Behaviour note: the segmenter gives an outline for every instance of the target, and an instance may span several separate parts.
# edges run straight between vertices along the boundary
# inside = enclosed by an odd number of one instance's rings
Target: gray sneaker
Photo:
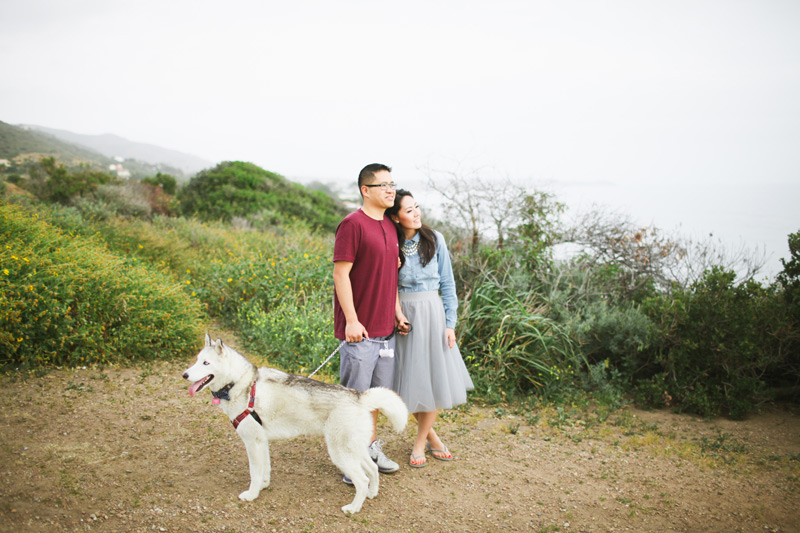
[[[372,459],[377,465],[380,473],[391,473],[396,472],[399,468],[398,464],[387,457],[382,451],[381,447],[383,442],[379,440],[375,440],[369,447],[369,452]]]

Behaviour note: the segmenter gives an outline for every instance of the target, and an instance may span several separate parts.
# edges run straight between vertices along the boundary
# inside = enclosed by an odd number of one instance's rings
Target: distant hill
[[[109,171],[109,166],[116,163],[115,156],[125,158],[122,167],[132,178],[137,179],[155,175],[159,172],[172,175],[183,183],[198,170],[184,170],[205,168],[213,165],[199,158],[150,145],[130,142],[114,135],[100,136],[85,136],[64,131],[35,126],[13,125],[0,121],[0,159],[9,159],[13,164],[10,172],[23,173],[28,162],[35,162],[44,157],[52,157],[69,167],[87,164],[95,170]],[[87,145],[53,135],[50,131],[62,133],[63,137],[76,138],[109,138],[116,139],[121,147],[127,144],[134,147],[127,151],[107,147],[105,152]],[[143,159],[132,156],[137,146],[153,148],[138,153],[142,155],[149,151],[148,159]],[[181,157],[185,157],[182,164],[187,165],[187,161],[194,161],[188,166],[178,166],[172,162],[181,163]],[[159,160],[161,153],[166,160]],[[198,166],[202,161],[206,166]]]
[[[64,162],[80,161],[93,162],[100,166],[105,167],[112,162],[111,158],[106,157],[95,151],[60,140],[50,135],[40,133],[24,127],[11,125],[0,121],[0,159],[13,159],[24,154],[40,154],[44,156],[52,156]]]
[[[121,157],[128,159],[133,159],[152,164],[165,164],[180,169],[184,174],[191,175],[210,167],[214,166],[214,163],[196,156],[150,144],[131,141],[119,136],[111,134],[93,135],[80,134],[64,130],[49,128],[42,126],[31,125],[27,127],[53,136],[63,141],[88,148],[110,158]]]

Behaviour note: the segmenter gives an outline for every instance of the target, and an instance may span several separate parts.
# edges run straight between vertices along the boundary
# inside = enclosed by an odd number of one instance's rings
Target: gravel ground
[[[703,420],[666,411],[648,412],[625,407],[602,420],[601,412],[548,409],[535,413],[513,413],[512,409],[471,405],[445,413],[437,427],[457,459],[449,464],[429,459],[427,468],[413,469],[406,465],[416,428],[412,418],[405,434],[394,434],[383,424],[379,431],[386,453],[403,465],[398,473],[381,477],[380,494],[353,517],[345,517],[339,508],[352,499],[353,488],[343,484],[319,436],[271,442],[272,484],[255,502],[240,502],[236,496],[249,485],[245,447],[207,392],[190,399],[181,373],[192,361],[154,363],[131,368],[56,370],[42,376],[0,376],[6,404],[0,420],[0,531],[11,531],[591,531],[800,531],[800,419],[795,406],[772,406],[744,421]]]

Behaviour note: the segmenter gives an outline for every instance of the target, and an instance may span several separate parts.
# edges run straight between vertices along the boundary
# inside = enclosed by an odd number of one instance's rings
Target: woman
[[[396,191],[394,205],[385,212],[396,225],[400,247],[399,295],[402,310],[414,329],[406,336],[398,336],[396,343],[395,372],[393,389],[402,397],[418,422],[418,434],[412,449],[409,465],[418,468],[427,466],[426,448],[436,460],[450,461],[454,458],[433,428],[439,409],[447,409],[466,402],[466,392],[474,387],[455,341],[457,301],[454,278],[447,248],[442,234],[422,224],[420,210],[410,192],[400,189]]]

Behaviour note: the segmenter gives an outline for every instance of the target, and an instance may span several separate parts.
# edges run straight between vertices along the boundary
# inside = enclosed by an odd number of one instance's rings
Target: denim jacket
[[[440,291],[441,296],[444,306],[447,328],[455,328],[457,317],[457,298],[454,277],[450,258],[444,237],[440,232],[434,230],[437,238],[436,253],[425,267],[421,267],[419,253],[411,257],[406,257],[404,266],[399,271],[398,287],[400,292],[417,292]],[[417,233],[410,241],[418,242],[421,234]]]

